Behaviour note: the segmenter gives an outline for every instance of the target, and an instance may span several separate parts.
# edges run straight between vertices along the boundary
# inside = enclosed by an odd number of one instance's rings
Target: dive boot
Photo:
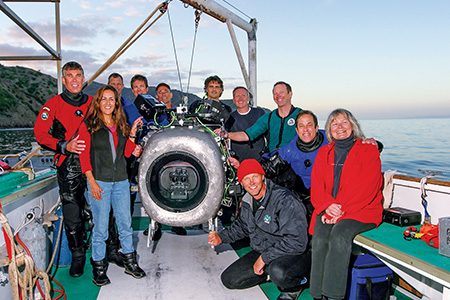
[[[84,231],[80,229],[69,231],[66,227],[67,238],[70,249],[72,253],[72,259],[70,268],[69,272],[70,276],[74,277],[78,277],[82,275],[84,271],[85,261],[86,257],[85,256],[85,247],[83,238],[84,234]]]
[[[121,253],[120,254],[123,260],[125,268],[125,273],[130,275],[138,279],[142,278],[146,276],[145,272],[141,269],[137,263],[136,256],[136,252],[132,252],[132,253],[125,254]]]
[[[86,258],[84,249],[83,247],[81,248],[77,248],[72,250],[72,259],[70,268],[69,272],[70,276],[74,277],[78,277],[82,275],[84,271],[85,261]]]
[[[109,284],[110,282],[109,278],[107,276],[108,263],[106,259],[104,259],[100,261],[94,261],[91,257],[91,263],[93,267],[93,283],[98,286],[103,286]]]

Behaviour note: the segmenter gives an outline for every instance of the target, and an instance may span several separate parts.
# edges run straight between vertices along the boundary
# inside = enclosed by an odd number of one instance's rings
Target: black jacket
[[[267,189],[265,196],[261,200],[261,205],[253,216],[252,198],[248,193],[244,196],[239,217],[230,227],[223,230],[219,234],[223,243],[229,243],[246,237],[250,237],[250,245],[253,250],[260,252],[266,265],[275,259],[285,255],[294,255],[301,254],[306,251],[308,244],[307,223],[305,207],[295,195],[287,189],[277,185],[266,178]]]
[[[110,137],[110,132],[106,127],[102,126],[98,131],[94,132],[91,136],[90,158],[92,167],[92,171],[95,178],[97,180],[108,182],[113,182],[122,181],[128,179],[126,168],[126,161],[124,155],[124,150],[127,138],[121,134],[119,128],[117,129],[118,139],[118,145],[114,152],[114,146],[112,138],[112,133]],[[116,157],[113,161],[113,152]]]

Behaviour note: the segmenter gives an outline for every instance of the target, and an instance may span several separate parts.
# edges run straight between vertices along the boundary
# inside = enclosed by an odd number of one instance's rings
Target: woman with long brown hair
[[[110,281],[106,274],[108,266],[106,258],[106,241],[108,237],[108,226],[110,210],[112,207],[118,229],[121,246],[120,254],[123,260],[125,268],[125,273],[129,274],[136,278],[141,278],[145,276],[145,272],[138,266],[136,259],[136,253],[133,246],[130,209],[129,183],[127,174],[125,157],[129,157],[136,146],[134,142],[137,129],[142,122],[140,118],[135,121],[130,129],[123,111],[117,91],[114,87],[108,85],[98,90],[88,111],[85,122],[80,128],[80,137],[86,141],[86,149],[80,156],[82,171],[86,175],[88,184],[88,201],[92,210],[94,226],[92,237],[92,254],[91,263],[93,267],[93,281],[97,286],[107,285]]]

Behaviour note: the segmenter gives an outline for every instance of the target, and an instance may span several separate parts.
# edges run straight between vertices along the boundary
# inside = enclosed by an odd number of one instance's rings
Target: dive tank
[[[44,271],[47,267],[49,261],[49,257],[50,241],[47,235],[47,233],[42,224],[39,220],[36,219],[22,229],[19,233],[20,238],[24,243],[29,250],[32,256],[36,266],[40,270]]]

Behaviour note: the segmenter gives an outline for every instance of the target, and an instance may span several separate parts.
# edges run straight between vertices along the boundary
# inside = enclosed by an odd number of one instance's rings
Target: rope
[[[63,217],[61,214],[60,221],[60,222],[58,230],[57,238],[55,243],[55,247],[52,254],[50,261],[48,267],[47,265],[46,273],[49,273],[54,262],[54,260],[56,256],[61,237],[63,225]]]
[[[138,27],[120,47],[116,51],[86,82],[85,87],[92,83],[95,79],[115,61],[147,30],[165,13],[167,6],[168,2],[163,2],[156,7],[149,15]],[[139,34],[139,32],[150,20],[159,10],[160,15],[151,23]]]
[[[17,236],[18,244],[17,244],[6,216],[0,210],[0,222],[5,233],[6,239],[9,243],[10,247],[8,250],[8,255],[10,252],[10,259],[8,269],[13,299],[19,299],[26,296],[30,299],[33,299],[33,292],[35,283],[39,279],[43,280],[45,287],[45,299],[51,299],[50,294],[50,284],[48,276],[45,272],[36,269],[35,264],[30,254],[25,252],[24,249],[28,250],[21,240],[19,236]]]
[[[430,176],[424,176],[420,181],[420,187],[421,193],[422,205],[424,208],[424,215],[425,213],[424,220],[424,224],[431,224],[431,217],[427,210],[428,204],[427,200],[426,199],[427,195],[426,193],[425,186],[427,181]]]

